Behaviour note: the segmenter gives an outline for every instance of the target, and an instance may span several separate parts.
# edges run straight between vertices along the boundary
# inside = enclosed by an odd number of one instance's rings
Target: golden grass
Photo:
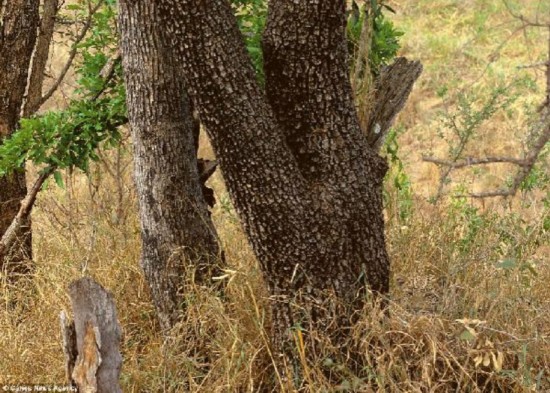
[[[401,392],[408,391],[479,391],[528,392],[536,386],[550,388],[547,370],[550,364],[549,264],[539,249],[548,246],[548,234],[541,229],[542,217],[528,226],[512,214],[504,218],[493,214],[472,215],[463,205],[442,209],[417,199],[413,216],[404,221],[388,211],[388,243],[393,265],[390,317],[382,317],[376,308],[368,308],[350,336],[350,342],[361,347],[367,356],[366,373],[370,379],[363,384],[342,364],[330,364],[330,348],[304,367],[308,384],[301,392],[335,391],[325,378],[327,367],[341,377],[340,390],[359,391]],[[191,287],[187,295],[188,321],[175,329],[171,338],[163,342],[142,274],[138,266],[139,247],[138,225],[134,208],[115,220],[112,212],[118,200],[112,179],[102,171],[104,177],[95,179],[97,190],[82,176],[67,177],[67,190],[53,188],[42,194],[34,219],[37,270],[32,280],[23,281],[16,289],[2,285],[0,383],[61,383],[64,378],[58,319],[60,310],[70,311],[67,293],[68,282],[85,274],[90,275],[114,293],[123,330],[123,387],[126,392],[205,392],[260,391],[266,383],[271,383],[267,295],[259,269],[230,206],[217,205],[214,216],[228,259],[226,300],[222,301],[207,288]],[[133,192],[127,187],[121,199],[125,206],[135,205]],[[319,340],[323,341],[323,332],[310,332]],[[507,259],[515,261],[513,266],[499,265]],[[127,170],[123,175],[129,185],[129,174]],[[389,187],[388,194],[393,197],[396,191]],[[225,191],[216,186],[219,196]],[[204,367],[206,357],[211,367]]]
[[[425,72],[399,121],[408,129],[399,139],[401,156],[413,186],[413,215],[400,219],[396,207],[402,196],[388,183],[387,235],[393,270],[389,317],[381,317],[378,309],[369,306],[350,336],[350,342],[362,348],[366,358],[363,382],[350,373],[345,364],[331,363],[328,350],[302,366],[307,384],[299,390],[305,392],[358,391],[369,392],[506,392],[550,391],[550,254],[549,235],[542,226],[549,213],[540,203],[540,194],[525,194],[511,205],[495,201],[488,202],[485,213],[455,199],[435,207],[424,200],[436,191],[437,169],[420,161],[420,155],[430,150],[444,156],[447,147],[434,137],[442,102],[435,92],[445,83],[452,92],[468,83],[479,90],[495,85],[499,78],[516,72],[514,67],[541,57],[546,43],[543,32],[530,33],[539,46],[527,46],[521,37],[510,41],[490,71],[480,78],[491,54],[513,28],[500,0],[440,1],[404,1],[394,2],[399,12],[395,22],[405,31],[403,54],[423,60]],[[7,383],[63,383],[64,373],[58,317],[60,310],[71,311],[67,291],[69,281],[89,274],[113,293],[124,334],[122,383],[124,392],[257,392],[269,384],[278,386],[270,370],[268,297],[261,274],[230,204],[218,172],[212,181],[218,200],[213,216],[228,260],[226,299],[222,302],[210,289],[191,287],[187,294],[188,322],[175,328],[171,338],[163,342],[139,264],[140,244],[129,153],[123,154],[121,172],[116,174],[116,153],[111,151],[95,169],[90,179],[78,174],[65,176],[66,190],[51,186],[41,195],[33,217],[36,271],[33,277],[19,282],[17,288],[1,283],[0,338],[0,387]],[[469,153],[518,153],[526,115],[518,103],[510,116],[500,114],[490,121]],[[498,184],[506,177],[505,169],[491,168],[492,180],[471,175],[469,184],[476,187]],[[534,105],[542,100],[540,90],[528,93],[521,99]],[[340,378],[337,386],[331,385],[326,379],[327,368]],[[212,154],[206,142],[201,149],[203,156]],[[323,341],[322,331],[309,333]],[[297,336],[297,351],[304,350]],[[524,5],[538,3],[525,0]]]

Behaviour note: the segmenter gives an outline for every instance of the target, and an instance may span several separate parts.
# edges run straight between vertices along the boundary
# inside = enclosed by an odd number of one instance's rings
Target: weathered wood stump
[[[122,361],[119,346],[121,335],[121,329],[117,319],[115,303],[111,294],[91,278],[86,277],[72,282],[69,287],[70,296],[74,315],[74,322],[69,322],[64,312],[60,313],[63,342],[63,348],[66,360],[66,371],[69,382],[78,388],[80,393],[121,393],[119,378]]]

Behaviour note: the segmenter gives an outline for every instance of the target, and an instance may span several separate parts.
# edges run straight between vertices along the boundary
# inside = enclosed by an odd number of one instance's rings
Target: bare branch
[[[550,27],[550,22],[539,22],[538,18],[534,21],[530,19],[525,17],[524,15],[516,13],[510,6],[508,3],[508,1],[504,0],[503,2],[509,14],[516,19],[520,20],[523,24],[524,26],[537,27]]]
[[[515,68],[519,69],[536,68],[543,66],[548,66],[550,65],[550,61],[543,61],[545,62],[541,62],[525,65],[520,65]]]
[[[440,159],[434,157],[428,156],[422,156],[423,161],[433,163],[437,165],[449,167],[456,169],[472,166],[489,164],[496,163],[509,163],[514,164],[520,166],[527,166],[528,164],[525,159],[520,159],[512,157],[490,157],[492,156],[481,158],[467,158],[461,161],[456,161],[456,162]]]
[[[92,24],[93,16],[98,9],[104,4],[104,0],[100,0],[93,8],[90,8],[87,18],[82,29],[75,39],[70,52],[67,60],[57,79],[52,86],[45,95],[41,98],[39,106],[45,103],[55,92],[59,87],[63,81],[73,62],[77,54],[78,50],[78,45],[85,37]]]
[[[503,189],[490,192],[474,193],[468,194],[472,197],[477,198],[495,197],[500,196],[505,197],[514,196],[522,183],[532,170],[543,148],[550,139],[550,122],[547,121],[546,129],[541,134],[533,146],[531,150],[525,159],[521,169],[516,175],[509,189]]]
[[[26,101],[23,112],[23,116],[27,117],[33,114],[40,108],[42,97],[42,91],[46,66],[48,58],[50,46],[54,32],[55,18],[58,11],[58,0],[44,0],[43,12],[38,36],[32,63],[32,68],[30,76]]]
[[[550,139],[550,37],[548,43],[548,60],[532,64],[516,67],[519,69],[546,66],[546,97],[544,102],[540,107],[539,112],[542,112],[539,124],[541,130],[535,138],[535,142],[527,153],[525,158],[521,159],[510,157],[498,157],[468,158],[457,161],[463,151],[463,146],[459,146],[458,152],[449,160],[445,160],[432,157],[424,156],[423,160],[427,162],[431,162],[444,168],[441,175],[439,188],[436,199],[441,196],[443,187],[445,182],[452,170],[477,165],[483,165],[497,163],[510,163],[521,167],[514,177],[510,187],[491,191],[476,193],[470,193],[465,196],[476,198],[499,197],[507,197],[514,196],[532,170],[544,147]],[[516,13],[510,6],[506,0],[502,0],[511,16],[523,23],[516,32],[521,30],[525,31],[528,27],[547,27],[550,31],[550,21],[543,23],[539,21],[538,14],[535,21],[529,19],[520,14]]]
[[[120,59],[120,52],[121,51],[117,50],[114,55],[109,58],[104,66],[101,70],[99,74],[102,79],[108,80],[111,78],[114,71],[114,69],[117,63]]]
[[[515,191],[513,191],[510,189],[501,189],[493,191],[476,193],[470,193],[466,195],[464,196],[466,196],[474,198],[481,198],[502,197],[509,197],[515,195]]]
[[[505,197],[514,196],[524,180],[532,170],[543,148],[550,139],[550,125],[549,114],[546,114],[545,124],[544,129],[524,159],[520,159],[511,157],[495,157],[473,158],[467,158],[460,161],[450,161],[428,156],[422,156],[423,161],[433,163],[447,168],[441,178],[438,194],[436,194],[440,197],[445,178],[449,175],[452,170],[479,165],[484,165],[498,163],[508,163],[516,165],[521,168],[514,178],[511,186],[507,189],[501,189],[493,191],[477,193],[470,193],[466,195],[475,198],[500,197]]]
[[[102,95],[106,88],[109,81],[115,76],[115,72],[114,72],[116,65],[120,60],[120,51],[117,50],[115,54],[109,58],[104,66],[101,70],[99,74],[102,79],[103,77],[103,84],[101,89],[92,97],[92,101],[96,100]]]
[[[370,12],[364,20],[360,35],[359,44],[353,64],[354,68],[352,71],[352,76],[351,81],[353,90],[356,94],[361,89],[366,89],[367,93],[371,88],[372,80],[372,76],[368,58],[370,47],[371,49],[373,30],[373,19],[374,13]],[[361,78],[361,74],[365,75]]]
[[[17,239],[18,230],[28,219],[36,200],[37,195],[46,179],[54,172],[54,168],[48,168],[37,179],[32,187],[28,192],[25,198],[22,200],[20,208],[16,216],[0,240],[0,260],[2,260],[7,252]]]

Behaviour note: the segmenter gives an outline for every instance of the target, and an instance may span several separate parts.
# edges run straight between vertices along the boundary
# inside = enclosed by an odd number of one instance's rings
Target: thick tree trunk
[[[385,249],[381,186],[387,165],[368,144],[358,121],[348,74],[347,43],[345,36],[345,2],[336,0],[293,3],[285,0],[273,0],[270,4],[270,11],[263,42],[267,97],[284,131],[287,143],[297,160],[302,174],[312,187],[328,191],[327,200],[319,202],[333,207],[325,213],[332,224],[330,230],[324,230],[323,237],[331,251],[321,259],[323,263],[310,263],[308,275],[317,277],[319,288],[334,288],[339,297],[349,300],[358,295],[357,291],[365,282],[357,279],[366,274],[366,281],[372,290],[383,293],[388,291],[388,260]],[[318,198],[326,197],[320,192]]]
[[[202,191],[197,165],[195,136],[197,128],[189,109],[189,103],[176,60],[161,35],[158,23],[157,7],[154,0],[133,1],[121,0],[119,17],[124,72],[127,91],[127,100],[134,147],[135,179],[139,200],[143,247],[141,261],[163,330],[169,329],[177,322],[183,304],[182,289],[193,273],[197,282],[205,284],[209,280],[212,266],[217,262],[219,251],[217,238]]]
[[[364,304],[367,286],[377,294],[388,292],[389,262],[385,247],[381,187],[387,165],[368,144],[356,118],[348,76],[343,0],[297,2],[272,0],[264,39],[266,82],[266,95],[259,88],[229,3],[219,0],[161,0],[162,18],[160,24],[168,29],[183,65],[185,80],[211,139],[229,191],[243,223],[244,229],[260,263],[271,293],[275,348],[280,353],[288,355],[293,344],[291,332],[293,327],[321,327],[340,344],[354,315]]]
[[[16,129],[21,111],[27,82],[27,77],[39,22],[39,0],[10,0],[4,5],[0,30],[0,143]],[[19,204],[26,194],[25,173],[21,171],[11,176],[0,178],[0,235],[4,233],[9,226],[19,210]],[[12,273],[25,273],[29,270],[24,261],[32,257],[32,248],[30,226],[30,222],[22,226],[17,236],[19,240],[13,248],[6,253],[5,257],[0,259],[0,269],[7,271],[9,276]]]

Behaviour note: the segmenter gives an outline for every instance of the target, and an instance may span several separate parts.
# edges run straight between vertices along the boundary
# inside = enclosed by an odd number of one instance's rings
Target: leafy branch
[[[82,59],[75,70],[77,77],[77,97],[71,101],[66,109],[21,119],[19,129],[0,144],[0,176],[8,176],[17,171],[24,170],[24,163],[28,161],[40,168],[39,176],[23,201],[17,215],[0,240],[0,259],[12,246],[18,229],[28,218],[40,189],[48,178],[53,175],[58,185],[63,186],[59,171],[64,169],[88,171],[90,162],[99,160],[97,149],[119,145],[120,139],[119,127],[127,122],[124,86],[122,82],[122,69],[116,45],[117,39],[116,35],[114,3],[108,0],[99,0],[98,6],[92,7],[81,4],[71,5],[83,13],[88,12],[92,34],[82,38],[77,46]]]
[[[57,90],[65,78],[73,63],[78,53],[79,45],[85,38],[94,21],[94,16],[106,2],[103,0],[98,0],[94,6],[91,1],[88,4],[88,10],[84,24],[80,31],[75,38],[67,59],[60,73],[55,81],[48,91],[38,100],[38,107],[45,103]],[[70,9],[82,12],[84,11],[83,5],[75,5],[66,6]]]

